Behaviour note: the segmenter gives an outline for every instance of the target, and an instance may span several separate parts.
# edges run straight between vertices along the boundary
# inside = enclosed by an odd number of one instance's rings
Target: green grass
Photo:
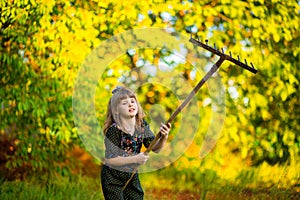
[[[300,199],[300,194],[291,189],[286,189],[286,190],[275,188],[277,187],[265,188],[261,187],[251,188],[241,185],[238,187],[227,184],[222,185],[214,183],[213,179],[205,188],[203,183],[189,183],[183,180],[179,181],[169,177],[169,178],[151,173],[141,175],[142,184],[145,192],[145,200],[182,200],[205,199],[224,200],[228,199],[232,200],[249,199],[270,199],[287,200]],[[16,180],[14,181],[5,181],[0,184],[0,200],[10,200],[14,199],[23,200],[94,200],[103,200],[103,197],[99,177],[92,178],[88,177],[75,177],[71,178],[63,177],[55,177],[50,183],[40,178],[34,177],[36,178],[27,179],[23,181]]]
[[[85,177],[77,178],[73,180],[66,178],[60,177],[50,183],[44,183],[38,182],[34,179],[23,181],[9,181],[3,182],[0,186],[0,200],[10,200],[14,199],[23,200],[85,200],[99,200],[103,199],[99,181],[94,179]]]

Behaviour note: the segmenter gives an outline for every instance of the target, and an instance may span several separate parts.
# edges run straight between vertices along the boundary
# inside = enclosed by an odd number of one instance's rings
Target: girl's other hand
[[[162,123],[161,124],[160,131],[163,138],[168,138],[168,134],[169,134],[171,128],[171,124],[169,123],[166,125]]]
[[[149,158],[149,156],[144,154],[143,151],[141,154],[140,152],[137,156],[136,154],[137,162],[139,165],[144,165]]]

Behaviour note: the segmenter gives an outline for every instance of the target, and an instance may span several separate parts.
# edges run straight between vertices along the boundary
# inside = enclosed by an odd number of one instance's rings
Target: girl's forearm
[[[158,153],[159,153],[165,144],[167,140],[167,138],[163,138],[165,137],[161,138],[157,141],[152,150],[153,152]]]
[[[130,164],[136,163],[137,161],[135,156],[131,156],[125,157],[118,156],[118,157],[107,159],[105,161],[106,164],[114,166],[120,166]]]

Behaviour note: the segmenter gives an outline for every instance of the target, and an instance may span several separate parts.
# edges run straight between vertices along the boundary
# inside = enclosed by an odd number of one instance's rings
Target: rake
[[[231,52],[229,52],[229,55],[225,54],[223,48],[221,48],[221,51],[217,49],[216,45],[214,43],[214,47],[209,46],[208,44],[208,40],[205,40],[205,44],[201,42],[197,35],[195,40],[192,36],[192,34],[188,42],[190,42],[194,44],[194,45],[199,46],[213,53],[214,54],[219,56],[218,60],[205,75],[193,89],[187,97],[178,108],[177,108],[166,122],[165,124],[171,123],[175,118],[190,101],[193,97],[199,90],[204,84],[220,67],[222,63],[226,60],[233,63],[238,66],[243,68],[255,74],[257,73],[257,70],[256,70],[251,62],[250,63],[251,66],[249,66],[246,59],[245,58],[245,63],[244,63],[240,61],[240,57],[238,55],[237,59],[233,58]],[[149,147],[145,150],[144,155],[148,155],[153,148],[156,143],[160,138],[161,136],[161,132],[159,131],[156,135],[154,139],[150,144]],[[123,190],[124,190],[131,180],[138,169],[138,167],[136,167],[133,171],[131,176],[129,180],[126,182],[122,189]]]

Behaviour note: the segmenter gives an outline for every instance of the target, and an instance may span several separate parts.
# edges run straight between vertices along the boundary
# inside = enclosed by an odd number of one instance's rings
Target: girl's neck
[[[121,120],[122,125],[121,123],[121,125],[125,132],[130,134],[132,135],[134,134],[136,122],[135,117],[132,118],[122,119]]]

